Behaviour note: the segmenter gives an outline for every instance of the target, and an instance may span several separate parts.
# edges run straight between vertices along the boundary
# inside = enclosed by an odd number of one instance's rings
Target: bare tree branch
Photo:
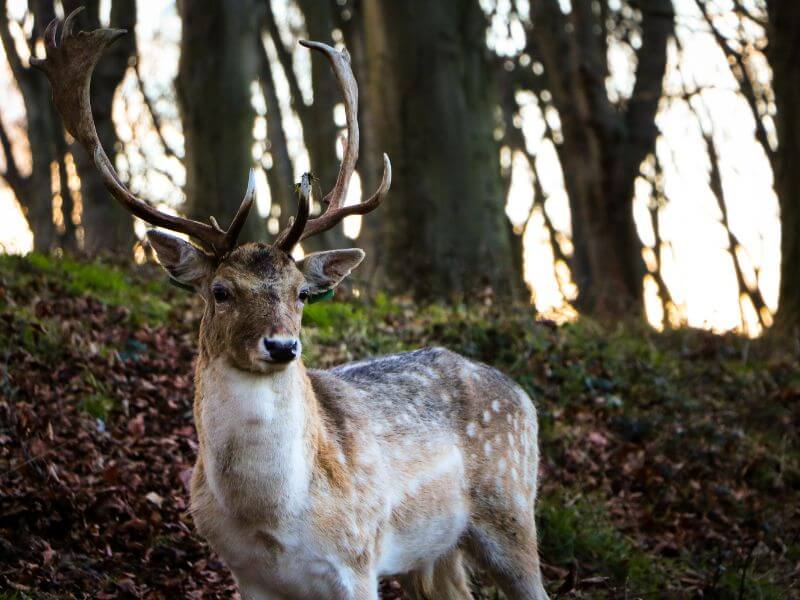
[[[760,325],[766,326],[762,312],[768,309],[758,283],[757,270],[755,284],[752,288],[747,284],[741,262],[737,253],[737,248],[745,249],[740,239],[731,229],[719,165],[719,155],[712,131],[707,133],[702,125],[701,119],[696,109],[691,107],[698,121],[698,125],[705,143],[710,163],[709,184],[716,200],[721,216],[720,223],[725,229],[727,234],[729,249],[733,262],[738,285],[741,294],[745,294],[751,301],[755,309]],[[746,323],[744,312],[740,305],[742,325]]]
[[[12,151],[10,139],[0,118],[0,146],[2,146],[6,165],[6,169],[0,174],[8,183],[21,203],[22,200],[22,188],[24,187],[26,178],[21,175]]]
[[[556,262],[560,260],[569,266],[571,262],[570,258],[564,253],[558,241],[558,231],[555,227],[545,207],[546,196],[541,184],[541,179],[538,172],[535,156],[528,151],[523,131],[514,125],[514,116],[518,114],[519,108],[513,95],[513,87],[505,86],[506,92],[503,99],[503,112],[505,123],[505,133],[503,142],[511,149],[513,158],[513,152],[521,152],[525,157],[533,176],[533,201],[524,222],[522,231],[518,234],[520,239],[524,238],[536,205],[540,207],[545,226],[548,232],[549,239],[554,258],[553,265],[554,276],[558,284],[562,296],[566,299],[567,295],[562,288],[561,282],[556,271]],[[510,187],[511,170],[509,168],[507,186]],[[549,131],[549,125],[546,125],[546,136]]]
[[[72,217],[74,210],[74,203],[72,193],[69,186],[65,157],[68,152],[68,147],[63,130],[60,125],[55,132],[59,178],[59,186],[61,201],[61,210],[63,221],[64,230],[61,234],[61,247],[73,251],[78,249],[75,223],[73,222]]]
[[[26,80],[30,77],[29,69],[25,68],[19,55],[16,49],[15,42],[9,28],[10,23],[7,12],[7,0],[0,0],[0,36],[5,54],[11,68],[12,73],[17,81]]]
[[[704,0],[694,0],[700,10],[709,29],[717,43],[730,63],[733,73],[740,85],[742,94],[752,112],[756,128],[756,137],[771,164],[774,165],[775,157],[775,151],[770,144],[767,132],[758,108],[758,102],[755,87],[748,73],[743,55],[731,48],[725,36],[715,27],[712,17],[708,12]]]
[[[766,28],[768,23],[766,17],[756,16],[750,11],[742,4],[741,0],[732,0],[735,9],[738,14],[743,18],[745,18],[751,21],[757,25]]]
[[[655,161],[655,172],[651,182],[654,200],[648,208],[651,221],[651,226],[654,233],[654,242],[653,249],[657,263],[655,269],[650,272],[657,284],[659,298],[663,307],[662,327],[666,328],[670,325],[667,316],[667,307],[670,301],[674,303],[674,299],[663,276],[661,252],[665,244],[661,234],[659,216],[660,201],[664,199],[662,192],[658,187],[658,178],[663,175],[662,167],[657,155],[657,153],[653,153]]]
[[[285,226],[292,213],[293,197],[293,170],[285,132],[283,128],[281,110],[274,84],[272,69],[263,42],[259,41],[258,47],[260,66],[260,75],[259,79],[266,106],[267,137],[270,145],[270,152],[272,160],[272,166],[268,171],[267,179],[270,190],[272,201],[281,207],[281,218],[279,222],[281,228]]]
[[[153,127],[160,141],[166,156],[179,160],[183,159],[179,154],[166,140],[162,132],[162,122],[160,117],[146,91],[139,67],[139,61],[137,56],[133,66],[139,89],[145,105],[153,123]]]
[[[301,116],[308,109],[303,101],[303,96],[293,66],[292,55],[283,43],[271,6],[271,0],[265,0],[265,18],[268,32],[274,44],[279,62],[289,84],[291,101],[293,107]]]

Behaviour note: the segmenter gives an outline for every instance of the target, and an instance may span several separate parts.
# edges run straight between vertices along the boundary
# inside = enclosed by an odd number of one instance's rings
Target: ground
[[[696,331],[657,333],[636,322],[606,328],[586,320],[563,326],[537,320],[529,307],[498,305],[416,307],[408,301],[379,297],[367,302],[354,299],[310,305],[305,315],[304,346],[310,365],[325,367],[365,356],[439,344],[499,367],[520,382],[534,398],[540,410],[542,470],[538,519],[547,589],[555,598],[800,598],[800,374],[797,369],[798,349],[772,340],[751,340]],[[195,533],[187,508],[187,483],[196,450],[190,403],[199,304],[187,293],[168,285],[155,267],[131,268],[34,256],[0,258],[0,598],[230,598],[234,589],[228,571]],[[383,598],[402,597],[396,582],[382,582]],[[496,598],[494,590],[475,576],[480,598]]]

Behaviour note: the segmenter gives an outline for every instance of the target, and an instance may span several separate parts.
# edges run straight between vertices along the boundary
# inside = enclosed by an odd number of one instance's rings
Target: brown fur
[[[354,596],[342,589],[334,594],[344,598],[375,598],[374,568],[397,543],[396,535],[426,536],[426,530],[463,513],[463,532],[437,556],[423,552],[405,576],[408,592],[418,599],[470,598],[463,558],[486,570],[511,599],[546,598],[539,573],[534,511],[538,457],[536,412],[529,398],[518,385],[494,369],[442,349],[431,349],[347,365],[328,371],[306,371],[298,360],[287,366],[264,362],[258,349],[263,336],[299,337],[303,305],[297,298],[304,285],[326,285],[326,262],[315,263],[313,277],[308,262],[297,264],[281,252],[262,244],[249,244],[236,249],[218,265],[208,259],[206,276],[193,283],[207,301],[200,332],[195,411],[200,448],[192,483],[192,507],[198,529],[230,563],[244,591],[259,589],[262,573],[280,572],[281,558],[288,550],[275,532],[294,519],[292,505],[282,500],[283,489],[257,491],[240,465],[251,450],[248,429],[258,432],[262,417],[247,416],[229,438],[215,441],[212,449],[204,424],[208,411],[224,409],[214,391],[215,380],[208,375],[221,364],[260,377],[288,377],[298,394],[274,400],[303,415],[289,441],[298,442],[310,470],[303,527],[355,575]],[[339,589],[335,574],[313,577],[301,594],[296,583],[270,578],[271,591],[281,597],[324,597]],[[204,457],[213,457],[217,484],[225,495],[223,501],[211,491]],[[231,538],[232,527],[245,533],[254,528],[254,544],[243,554],[237,537]],[[349,270],[346,259],[330,277],[334,286]],[[214,286],[227,289],[231,296],[222,302],[214,299]],[[384,512],[389,492],[398,498],[388,514]],[[449,465],[456,457],[463,462],[463,471]]]

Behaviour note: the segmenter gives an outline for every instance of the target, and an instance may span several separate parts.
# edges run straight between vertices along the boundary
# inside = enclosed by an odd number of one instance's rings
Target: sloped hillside
[[[543,467],[539,520],[544,571],[550,595],[571,598],[800,598],[800,381],[796,349],[691,331],[657,334],[637,324],[605,328],[586,321],[560,327],[536,320],[527,306],[417,306],[381,296],[374,300],[319,303],[307,308],[304,347],[311,365],[326,366],[365,356],[427,345],[443,345],[501,368],[525,386],[540,407]],[[234,586],[224,566],[193,532],[185,491],[196,449],[191,410],[198,300],[168,285],[158,270],[33,256],[0,259],[0,598],[90,597],[95,598],[229,598]],[[401,597],[396,582],[383,582],[384,598]],[[496,595],[477,575],[475,584],[484,599]]]

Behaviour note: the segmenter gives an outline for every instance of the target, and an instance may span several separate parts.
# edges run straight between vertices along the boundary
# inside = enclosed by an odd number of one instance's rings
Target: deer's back
[[[382,419],[390,425],[411,431],[447,430],[467,439],[475,439],[513,430],[516,416],[519,429],[521,419],[531,419],[535,424],[535,410],[531,400],[518,384],[497,369],[469,359],[443,348],[426,348],[421,350],[378,357],[339,366],[327,371],[310,371],[309,375],[315,390],[326,408],[377,421]]]
[[[538,450],[536,410],[530,398],[518,384],[498,370],[442,348],[426,349],[380,357],[343,365],[327,371],[310,371],[312,383],[323,406],[360,430],[370,432],[379,440],[385,453],[400,460],[435,461],[437,452],[445,452],[444,463],[451,458],[442,448],[453,448],[463,462],[466,486],[473,497],[488,498],[511,498],[521,505],[532,505],[535,495]]]

